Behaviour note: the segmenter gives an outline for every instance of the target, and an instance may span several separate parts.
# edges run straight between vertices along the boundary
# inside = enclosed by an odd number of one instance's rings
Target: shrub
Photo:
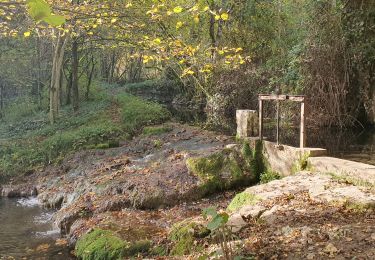
[[[269,170],[267,170],[267,171],[261,174],[260,179],[260,183],[264,184],[274,180],[277,180],[281,178],[281,176],[276,172]]]

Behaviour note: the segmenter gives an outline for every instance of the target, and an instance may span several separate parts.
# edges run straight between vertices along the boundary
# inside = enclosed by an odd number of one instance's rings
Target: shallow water
[[[66,246],[56,245],[56,239],[60,238],[59,230],[53,228],[52,221],[52,211],[44,209],[40,207],[36,198],[20,199],[10,199],[0,198],[0,259],[62,259],[75,259],[69,254],[69,250]]]

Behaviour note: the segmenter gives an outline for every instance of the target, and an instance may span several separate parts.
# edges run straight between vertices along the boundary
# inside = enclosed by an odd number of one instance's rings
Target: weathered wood
[[[305,122],[305,104],[303,101],[301,104],[301,114],[300,131],[300,148],[302,148],[306,147],[306,139]]]
[[[260,98],[259,101],[259,137],[261,141],[263,138],[263,102]]]
[[[305,100],[305,96],[303,95],[283,95],[265,94],[260,94],[259,97],[260,100],[288,100],[298,102],[302,102]]]
[[[277,103],[277,132],[276,141],[278,145],[279,143],[279,127],[280,121],[279,112],[280,106],[279,102],[284,100],[288,100],[301,103],[301,111],[300,134],[300,148],[302,148],[306,147],[306,139],[305,116],[305,96],[303,95],[287,95],[265,94],[260,94],[258,95],[259,105],[259,136],[260,140],[263,140],[263,101],[276,101]]]

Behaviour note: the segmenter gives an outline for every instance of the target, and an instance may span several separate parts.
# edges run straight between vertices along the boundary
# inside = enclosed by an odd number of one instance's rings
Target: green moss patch
[[[247,205],[254,205],[261,199],[256,196],[256,195],[246,192],[243,192],[236,195],[228,206],[227,209],[228,211],[233,212]]]
[[[213,193],[213,192],[221,190],[228,189],[235,187],[249,185],[257,181],[257,173],[254,173],[250,165],[252,158],[246,158],[239,149],[233,148],[235,149],[224,149],[223,151],[212,154],[205,157],[190,158],[186,161],[188,169],[199,178],[201,182],[200,189],[204,195]]]
[[[148,241],[137,241],[132,243],[125,241],[120,238],[112,231],[99,229],[96,229],[91,232],[81,237],[77,242],[75,249],[76,254],[79,259],[86,260],[109,259],[123,259],[124,257],[131,256],[138,254],[138,253],[147,252],[151,246],[151,243]]]
[[[172,131],[172,128],[167,126],[150,126],[148,127],[144,127],[143,130],[142,134],[146,136],[158,135]]]
[[[185,221],[175,224],[172,229],[169,235],[169,238],[174,244],[170,253],[171,255],[178,256],[182,256],[187,254],[191,254],[193,252],[197,252],[202,251],[203,247],[195,242],[196,239],[203,238],[209,235],[210,231],[202,225],[190,220],[185,220]]]

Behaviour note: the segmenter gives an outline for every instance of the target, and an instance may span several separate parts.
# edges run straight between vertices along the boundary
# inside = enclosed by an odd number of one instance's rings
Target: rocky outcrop
[[[238,231],[249,223],[245,220],[254,219],[261,219],[266,222],[272,224],[275,218],[281,217],[288,212],[294,211],[295,209],[286,205],[278,205],[277,201],[283,198],[292,199],[305,193],[312,201],[334,204],[334,205],[351,207],[359,209],[375,208],[375,192],[369,187],[357,186],[338,179],[334,175],[306,172],[302,172],[295,175],[276,180],[266,184],[254,186],[247,189],[242,193],[237,195],[228,207],[232,212],[229,223],[233,228],[234,231]]]
[[[111,211],[120,211],[127,208],[140,209],[157,209],[199,199],[211,194],[238,186],[249,185],[256,182],[258,176],[253,170],[256,164],[248,145],[246,150],[243,145],[235,145],[227,146],[232,140],[224,136],[219,136],[213,133],[186,126],[170,124],[170,131],[156,135],[140,136],[118,148],[111,149],[103,153],[102,157],[91,161],[85,157],[81,160],[69,160],[69,170],[60,177],[44,180],[39,197],[44,206],[59,209],[55,217],[56,224],[64,234],[69,234],[73,224],[81,219],[90,218],[95,215]]]

